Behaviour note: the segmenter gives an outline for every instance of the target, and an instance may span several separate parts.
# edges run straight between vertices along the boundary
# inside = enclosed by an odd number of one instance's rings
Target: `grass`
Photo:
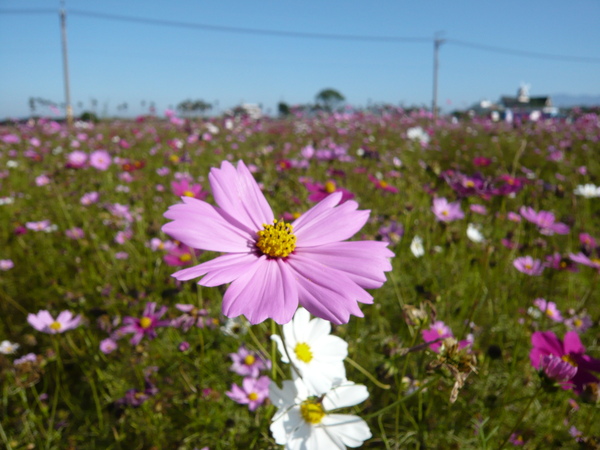
[[[514,446],[508,440],[513,433],[522,436],[528,448],[578,448],[568,429],[580,429],[587,446],[598,440],[597,403],[567,390],[545,391],[529,359],[532,332],[552,330],[562,339],[568,327],[528,312],[537,297],[555,302],[564,315],[587,313],[594,325],[580,336],[589,356],[598,357],[599,270],[581,265],[577,272],[546,268],[541,276],[528,276],[513,268],[514,258],[529,255],[541,260],[557,251],[563,257],[580,252],[580,232],[600,239],[600,200],[573,195],[577,185],[600,182],[598,116],[585,116],[573,122],[526,123],[518,127],[478,120],[456,124],[442,119],[433,129],[427,119],[396,113],[385,116],[362,115],[289,120],[233,121],[229,130],[222,119],[212,119],[220,131],[207,140],[203,121],[178,125],[156,119],[102,122],[93,127],[68,130],[47,120],[0,128],[0,178],[0,196],[14,201],[0,206],[0,259],[11,259],[15,267],[0,273],[0,339],[20,344],[17,354],[0,355],[1,405],[0,441],[5,448],[92,449],[278,448],[268,430],[275,408],[267,403],[252,412],[224,394],[243,378],[229,370],[232,354],[241,344],[270,358],[272,323],[254,324],[246,334],[227,335],[221,329],[227,319],[220,314],[224,286],[209,288],[171,278],[175,269],[163,261],[166,251],[149,248],[151,238],[168,239],[160,231],[167,207],[179,201],[169,187],[177,172],[188,174],[209,192],[208,171],[226,159],[256,166],[255,177],[277,215],[306,211],[311,205],[301,177],[322,183],[331,179],[354,194],[361,209],[369,209],[372,217],[357,238],[382,239],[379,228],[394,221],[404,226],[404,236],[390,247],[396,255],[384,286],[372,292],[375,304],[361,306],[365,316],[333,328],[333,333],[348,342],[347,378],[368,387],[369,399],[351,410],[366,419],[373,435],[364,448],[494,448]],[[207,309],[210,326],[183,331],[173,327],[157,328],[158,338],[131,345],[125,337],[112,354],[101,353],[98,345],[128,316],[139,317],[148,301],[167,306],[169,320],[179,316],[178,302]],[[496,179],[507,174],[526,182],[516,194],[460,198],[441,176],[447,169]],[[459,340],[473,334],[471,351],[448,362],[425,346],[421,333],[436,320],[444,321]],[[83,316],[83,325],[61,334],[46,335],[27,324],[27,315],[43,309],[55,314],[67,309]],[[532,223],[507,220],[523,206],[552,212],[571,229],[567,235],[543,235]],[[77,148],[86,152],[106,148],[114,161],[108,170],[66,168],[67,155]],[[431,210],[432,195],[460,202],[466,218],[448,223],[437,222]],[[330,160],[309,159],[306,167],[293,168],[307,146],[338,151]],[[131,388],[143,392],[148,379],[158,390],[135,407],[118,403]],[[460,358],[469,358],[473,369],[451,403]],[[406,129],[422,125],[432,136],[426,148],[406,138]],[[27,222],[49,220],[57,230],[19,233]],[[466,237],[467,223],[480,224],[486,242],[473,242]],[[110,211],[109,204],[127,205],[134,219],[130,223]],[[413,237],[422,237],[426,255],[417,259],[409,249]],[[385,192],[370,182],[367,175],[379,176],[399,191]],[[87,207],[79,203],[83,193],[99,191],[101,200]],[[289,367],[275,360],[276,383],[290,376]],[[79,226],[86,235],[80,239],[67,239],[64,231]],[[36,362],[15,366],[14,359],[33,352]],[[121,244],[115,242],[116,233],[130,228],[132,236]],[[485,204],[486,216],[469,211],[472,204]],[[475,167],[474,157],[489,157],[489,166]],[[196,255],[192,263],[212,259],[213,252]],[[38,187],[34,179],[45,173],[51,181]],[[140,168],[127,173],[124,164],[138,161]],[[414,310],[424,310],[425,321],[414,320]],[[19,143],[4,142],[9,134],[19,137]],[[178,350],[182,341],[190,343],[189,351]],[[171,170],[166,176],[156,173],[163,166]],[[357,149],[368,150],[367,157],[357,157]],[[502,239],[510,239],[514,248],[503,246]],[[118,252],[127,252],[127,259],[117,259]]]

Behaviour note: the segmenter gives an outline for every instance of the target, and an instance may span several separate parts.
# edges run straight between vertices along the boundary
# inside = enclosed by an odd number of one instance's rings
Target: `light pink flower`
[[[230,353],[229,355],[233,362],[230,370],[240,375],[255,378],[259,376],[261,370],[268,370],[271,366],[270,361],[265,361],[260,355],[255,352],[250,351],[241,345],[237,353]]]
[[[27,318],[28,323],[37,330],[45,333],[52,334],[62,333],[68,330],[76,328],[81,323],[81,316],[79,315],[73,317],[73,314],[67,310],[61,312],[55,320],[47,310],[42,310],[35,314],[29,314]]]
[[[14,266],[14,264],[12,260],[10,259],[3,259],[1,260],[0,261],[0,270],[5,271],[12,269]]]
[[[544,266],[541,260],[534,259],[530,256],[525,256],[517,258],[513,261],[513,266],[518,270],[523,273],[534,276],[538,276],[541,275],[544,269]]]
[[[160,320],[163,315],[167,312],[167,307],[163,306],[156,312],[156,302],[148,302],[145,308],[141,318],[128,316],[123,319],[124,326],[120,328],[116,331],[116,336],[122,336],[125,334],[133,334],[133,335],[129,342],[133,345],[139,344],[143,337],[147,337],[149,339],[153,339],[157,337],[156,328],[170,325],[170,320]]]
[[[171,206],[164,216],[173,221],[163,226],[163,231],[175,239],[193,248],[228,253],[215,259],[172,274],[179,280],[187,280],[205,275],[198,283],[207,287],[231,283],[223,298],[223,314],[229,317],[246,316],[253,325],[270,318],[281,324],[289,322],[300,304],[314,315],[339,324],[347,322],[350,315],[363,316],[357,302],[372,303],[373,297],[365,290],[380,287],[385,281],[384,272],[391,270],[390,258],[393,254],[384,242],[365,241],[343,242],[355,234],[367,221],[370,211],[359,211],[355,200],[340,204],[342,192],[333,193],[290,224],[276,220],[271,209],[245,164],[241,160],[236,167],[225,160],[220,169],[212,168],[209,179],[217,207],[190,197],[182,197],[183,203]]]
[[[555,216],[552,212],[546,211],[541,211],[537,212],[530,207],[521,207],[519,211],[522,217],[539,227],[540,234],[549,235],[553,235],[554,233],[563,235],[569,233],[570,229],[567,225],[561,222],[556,222]]]
[[[448,222],[464,218],[464,214],[461,209],[459,202],[455,202],[449,203],[446,198],[434,198],[433,203],[432,210],[439,221]]]
[[[112,352],[118,348],[117,342],[110,338],[106,338],[100,342],[100,346],[99,347],[101,351],[105,354],[113,353]]]
[[[533,304],[542,312],[546,314],[550,319],[556,322],[562,322],[563,318],[561,312],[557,308],[556,304],[553,302],[547,302],[544,298],[539,298],[534,300]]]
[[[110,167],[111,163],[111,158],[109,154],[106,150],[95,150],[90,156],[90,165],[95,168],[102,171],[106,170]]]
[[[86,193],[81,197],[80,202],[83,206],[88,206],[97,202],[99,197],[99,193],[97,192],[88,192],[90,193]]]
[[[239,404],[247,404],[250,411],[253,411],[265,401],[269,394],[270,379],[266,375],[259,378],[245,377],[240,388],[236,383],[232,385],[231,390],[226,392],[227,396]]]

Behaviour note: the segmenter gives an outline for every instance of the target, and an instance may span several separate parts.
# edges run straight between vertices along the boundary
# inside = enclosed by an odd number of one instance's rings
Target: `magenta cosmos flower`
[[[565,334],[564,341],[562,341],[551,331],[545,332],[534,332],[531,337],[532,347],[530,354],[530,360],[533,367],[539,370],[544,366],[544,356],[553,355],[577,368],[577,372],[569,381],[570,385],[563,385],[564,388],[572,387],[575,392],[580,393],[583,389],[584,385],[590,383],[599,383],[599,379],[590,372],[600,372],[600,360],[591,357],[585,354],[585,348],[581,343],[579,336],[575,331],[570,331]]]
[[[81,316],[79,315],[73,317],[73,313],[67,310],[61,312],[55,320],[47,310],[42,310],[35,314],[29,314],[27,318],[28,323],[37,330],[49,334],[55,334],[64,332],[77,327],[81,321]]]
[[[231,390],[226,392],[227,396],[239,404],[247,404],[250,411],[253,411],[265,401],[269,394],[270,379],[266,375],[258,378],[247,377],[243,380],[241,388],[235,384],[232,385]]]
[[[172,323],[168,320],[159,320],[167,311],[167,307],[163,306],[156,312],[156,302],[148,302],[145,308],[141,318],[139,318],[128,316],[123,319],[124,326],[115,331],[117,336],[121,336],[125,334],[133,334],[133,335],[129,342],[133,345],[139,344],[143,337],[148,337],[149,339],[153,339],[157,337],[156,328],[161,327],[168,326]]]
[[[219,169],[213,168],[208,176],[217,207],[190,197],[181,197],[184,203],[171,206],[164,216],[171,221],[161,229],[175,239],[193,248],[228,253],[215,259],[172,274],[179,280],[186,280],[205,275],[198,283],[206,287],[231,283],[224,295],[222,309],[227,318],[245,315],[253,325],[270,318],[281,324],[289,322],[300,304],[314,315],[338,324],[348,322],[350,315],[363,316],[357,302],[372,303],[373,298],[364,288],[379,288],[385,281],[384,272],[391,270],[390,259],[393,255],[385,242],[367,241],[343,242],[361,229],[368,219],[369,211],[357,211],[358,204],[351,200],[341,204],[342,193],[334,192],[290,224],[283,221],[277,221],[269,205],[245,164],[241,160],[236,167],[225,160]]]

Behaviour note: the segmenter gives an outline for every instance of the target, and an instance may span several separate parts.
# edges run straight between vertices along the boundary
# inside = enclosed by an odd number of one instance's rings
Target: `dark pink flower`
[[[310,193],[307,200],[314,202],[318,202],[322,200],[329,195],[335,192],[342,192],[342,198],[340,203],[344,203],[345,201],[350,200],[354,198],[354,194],[347,190],[336,185],[335,181],[329,180],[324,184],[318,183],[304,182],[305,186]]]
[[[397,193],[399,192],[398,188],[395,187],[391,185],[385,181],[378,178],[374,176],[369,174],[368,177],[370,181],[374,184],[376,188],[385,191],[393,193]]]
[[[581,393],[585,384],[590,383],[599,383],[598,378],[591,372],[600,372],[600,360],[591,357],[585,354],[585,348],[581,343],[579,336],[576,332],[570,331],[565,334],[564,341],[562,341],[551,331],[544,332],[534,332],[531,337],[532,347],[530,354],[530,360],[533,367],[539,370],[543,368],[543,360],[544,356],[551,355],[555,356],[577,368],[577,372],[563,388],[566,389],[572,387],[575,392]]]
[[[133,345],[137,345],[145,336],[149,339],[153,339],[157,337],[156,328],[170,325],[170,320],[159,320],[167,312],[167,307],[163,306],[156,312],[156,302],[148,302],[145,308],[141,318],[128,316],[123,319],[124,326],[115,331],[117,336],[122,336],[126,334],[133,334],[133,335],[129,342]]]
[[[203,200],[208,196],[208,192],[202,190],[202,186],[199,184],[193,184],[189,182],[189,180],[185,178],[179,181],[173,181],[171,184],[173,194],[180,197],[184,196],[191,197]]]

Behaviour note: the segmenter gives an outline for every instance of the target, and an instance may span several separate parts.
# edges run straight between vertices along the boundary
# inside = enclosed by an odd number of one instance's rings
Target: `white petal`
[[[358,416],[341,414],[328,414],[323,419],[321,423],[331,435],[335,434],[336,437],[342,441],[344,445],[353,448],[358,447],[363,444],[364,441],[373,437],[366,422]]]
[[[335,387],[327,393],[323,400],[323,406],[327,412],[337,409],[356,405],[366,400],[369,395],[367,388],[363,385],[355,385],[352,381],[347,381],[340,385]]]

